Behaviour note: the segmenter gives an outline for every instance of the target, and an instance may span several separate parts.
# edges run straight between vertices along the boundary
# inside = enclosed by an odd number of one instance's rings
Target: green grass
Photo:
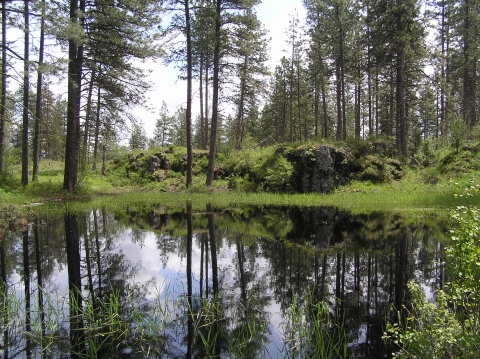
[[[84,293],[81,306],[68,295],[44,292],[44,305],[41,309],[33,304],[31,308],[31,331],[25,332],[26,320],[23,310],[25,306],[24,298],[6,292],[4,287],[0,287],[0,319],[10,334],[10,345],[22,342],[27,337],[31,349],[52,357],[60,357],[71,350],[70,354],[81,358],[120,357],[124,350],[131,350],[141,357],[160,356],[168,354],[170,343],[174,345],[187,335],[188,321],[194,343],[193,350],[208,358],[218,358],[220,353],[230,358],[269,358],[272,353],[268,353],[267,347],[271,342],[269,335],[268,316],[253,293],[241,301],[228,299],[221,294],[212,298],[200,298],[194,294],[195,305],[191,306],[183,289],[177,293],[168,285],[163,293],[156,293],[148,303],[142,303],[142,298],[138,297],[138,284],[132,284],[126,293],[119,294],[112,288],[109,294],[93,302],[88,294]],[[299,304],[294,296],[292,303],[285,311],[283,320],[277,328],[283,341],[275,344],[280,355],[285,358],[299,357],[304,358],[347,358],[347,336],[342,324],[330,315],[326,303],[313,300],[312,296],[308,297],[304,304]],[[68,326],[69,312],[77,313],[75,319],[82,324],[75,347],[70,347]],[[41,312],[46,313],[44,323],[41,322]],[[73,348],[77,348],[79,352],[73,352]],[[70,305],[74,310],[68,311]],[[173,338],[174,333],[180,337]]]
[[[135,174],[129,176],[126,171],[129,155],[125,154],[108,164],[107,176],[102,176],[100,170],[96,172],[88,170],[80,175],[80,183],[75,194],[69,194],[63,190],[63,162],[55,161],[40,161],[40,173],[38,182],[31,183],[24,188],[20,185],[20,166],[12,166],[9,174],[0,178],[0,203],[26,207],[36,203],[60,203],[68,202],[69,209],[90,209],[96,207],[146,206],[159,204],[182,205],[189,199],[198,210],[204,208],[207,202],[219,207],[228,207],[242,204],[263,205],[334,206],[344,209],[366,212],[379,210],[415,213],[447,210],[453,206],[479,202],[479,197],[453,197],[459,188],[463,188],[473,181],[478,181],[478,145],[471,144],[463,147],[458,154],[451,149],[442,148],[433,154],[428,150],[429,154],[423,162],[429,163],[417,169],[405,168],[403,178],[399,180],[392,180],[386,183],[374,184],[368,181],[355,181],[328,194],[288,194],[259,191],[254,193],[242,191],[249,189],[243,185],[250,183],[252,179],[244,179],[247,172],[264,167],[263,161],[268,161],[274,150],[274,146],[256,150],[249,149],[228,154],[220,154],[217,162],[233,174],[224,180],[217,180],[211,188],[205,186],[205,173],[199,170],[205,166],[205,157],[198,158],[197,169],[191,188],[187,190],[185,186],[185,176],[179,172],[167,171],[166,179],[161,182],[150,181]],[[172,162],[176,163],[182,159],[184,149],[180,148],[171,150]],[[231,188],[234,181],[236,183],[235,190]],[[145,152],[144,158],[148,157],[149,152]],[[155,148],[152,153],[160,151]]]

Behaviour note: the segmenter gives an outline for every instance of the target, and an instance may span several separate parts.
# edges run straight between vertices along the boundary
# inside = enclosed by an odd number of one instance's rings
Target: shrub
[[[390,182],[393,180],[398,180],[403,177],[402,166],[398,160],[381,156],[372,155],[368,155],[361,158],[356,162],[361,171],[357,175],[357,180],[366,180],[375,183]]]
[[[398,358],[477,358],[480,351],[480,217],[480,208],[460,206],[451,214],[458,226],[451,230],[451,243],[446,250],[446,270],[449,280],[446,284],[445,291],[437,290],[434,302],[428,302],[423,292],[418,284],[410,283],[409,288],[412,295],[411,309],[404,308],[398,312],[399,322],[392,324],[388,323],[384,337],[391,340],[400,346],[399,350],[394,356]],[[467,195],[472,196],[479,192],[479,186],[473,186],[466,191]]]

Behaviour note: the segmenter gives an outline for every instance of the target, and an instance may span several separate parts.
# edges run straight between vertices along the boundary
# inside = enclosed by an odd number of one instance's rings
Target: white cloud
[[[178,70],[172,65],[166,66],[160,62],[155,63],[151,62],[145,65],[152,70],[150,81],[154,84],[154,88],[148,94],[147,105],[153,109],[152,111],[140,109],[136,112],[136,116],[141,119],[145,126],[148,136],[152,137],[155,126],[155,123],[163,101],[165,101],[171,115],[181,106],[185,106],[186,102],[186,81],[178,80]],[[286,31],[290,20],[294,14],[298,12],[301,21],[305,18],[305,11],[301,0],[264,0],[261,4],[256,7],[258,17],[263,23],[266,29],[269,31],[271,56],[270,57],[269,66],[273,69],[280,59],[285,53],[281,50],[286,50],[288,46],[286,43]],[[199,106],[196,91],[199,84],[193,83],[193,89],[194,93],[193,116],[195,117],[198,113],[197,107]]]

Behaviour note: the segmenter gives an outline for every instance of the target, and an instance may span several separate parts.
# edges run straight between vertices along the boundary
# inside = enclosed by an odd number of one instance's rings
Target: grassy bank
[[[205,187],[204,158],[201,153],[195,163],[193,186],[189,189],[185,189],[185,179],[182,173],[183,149],[172,150],[170,164],[173,169],[161,172],[162,180],[156,180],[142,169],[132,172],[132,159],[141,158],[136,154],[126,153],[119,158],[113,158],[107,165],[107,175],[103,176],[98,172],[87,170],[80,171],[78,191],[74,194],[63,192],[63,163],[58,161],[41,161],[39,180],[24,187],[20,186],[20,166],[13,166],[7,175],[0,178],[0,201],[1,205],[30,206],[40,203],[55,204],[67,202],[70,208],[113,207],[125,205],[142,206],[161,204],[182,205],[188,200],[200,211],[207,202],[222,208],[242,204],[267,205],[333,206],[354,211],[385,211],[410,212],[441,211],[453,206],[469,204],[478,202],[478,196],[456,195],[459,190],[478,183],[480,162],[477,152],[478,145],[465,146],[458,152],[441,150],[424,156],[417,166],[404,166],[402,178],[398,180],[390,179],[375,183],[353,179],[350,183],[328,194],[275,193],[267,188],[248,188],[247,184],[254,184],[253,175],[241,175],[241,171],[258,171],[272,161],[275,150],[273,146],[259,151],[245,150],[226,155],[220,155],[218,161],[219,165],[232,171],[230,175],[218,178],[212,187]],[[283,175],[279,169],[277,177]],[[148,152],[141,157],[148,158]]]

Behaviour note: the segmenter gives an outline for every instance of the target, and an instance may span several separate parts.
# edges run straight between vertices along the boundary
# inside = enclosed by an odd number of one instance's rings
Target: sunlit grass
[[[296,206],[332,206],[357,212],[388,211],[415,213],[443,211],[454,206],[480,202],[478,197],[453,197],[459,188],[463,188],[471,181],[479,181],[475,178],[476,172],[454,172],[442,173],[435,167],[414,170],[405,168],[405,175],[401,180],[380,184],[374,184],[367,182],[354,181],[346,186],[340,187],[330,194],[311,193],[307,194],[291,194],[259,192],[245,192],[229,189],[229,180],[216,179],[212,187],[205,186],[205,173],[198,173],[194,176],[192,186],[187,189],[185,185],[185,178],[181,173],[171,172],[163,182],[145,181],[138,182],[138,177],[129,178],[123,165],[109,163],[106,177],[102,175],[100,170],[93,172],[88,164],[85,171],[79,173],[79,184],[75,194],[70,194],[63,190],[63,161],[41,161],[39,181],[31,182],[24,188],[20,185],[20,168],[14,167],[8,175],[0,178],[0,203],[17,205],[23,207],[39,203],[62,203],[57,209],[67,206],[72,210],[87,210],[100,207],[111,209],[129,206],[151,206],[159,204],[167,206],[183,206],[186,201],[192,201],[195,210],[204,210],[206,202],[218,207],[230,207],[245,204],[253,205]],[[254,156],[262,157],[263,151],[257,151]]]

